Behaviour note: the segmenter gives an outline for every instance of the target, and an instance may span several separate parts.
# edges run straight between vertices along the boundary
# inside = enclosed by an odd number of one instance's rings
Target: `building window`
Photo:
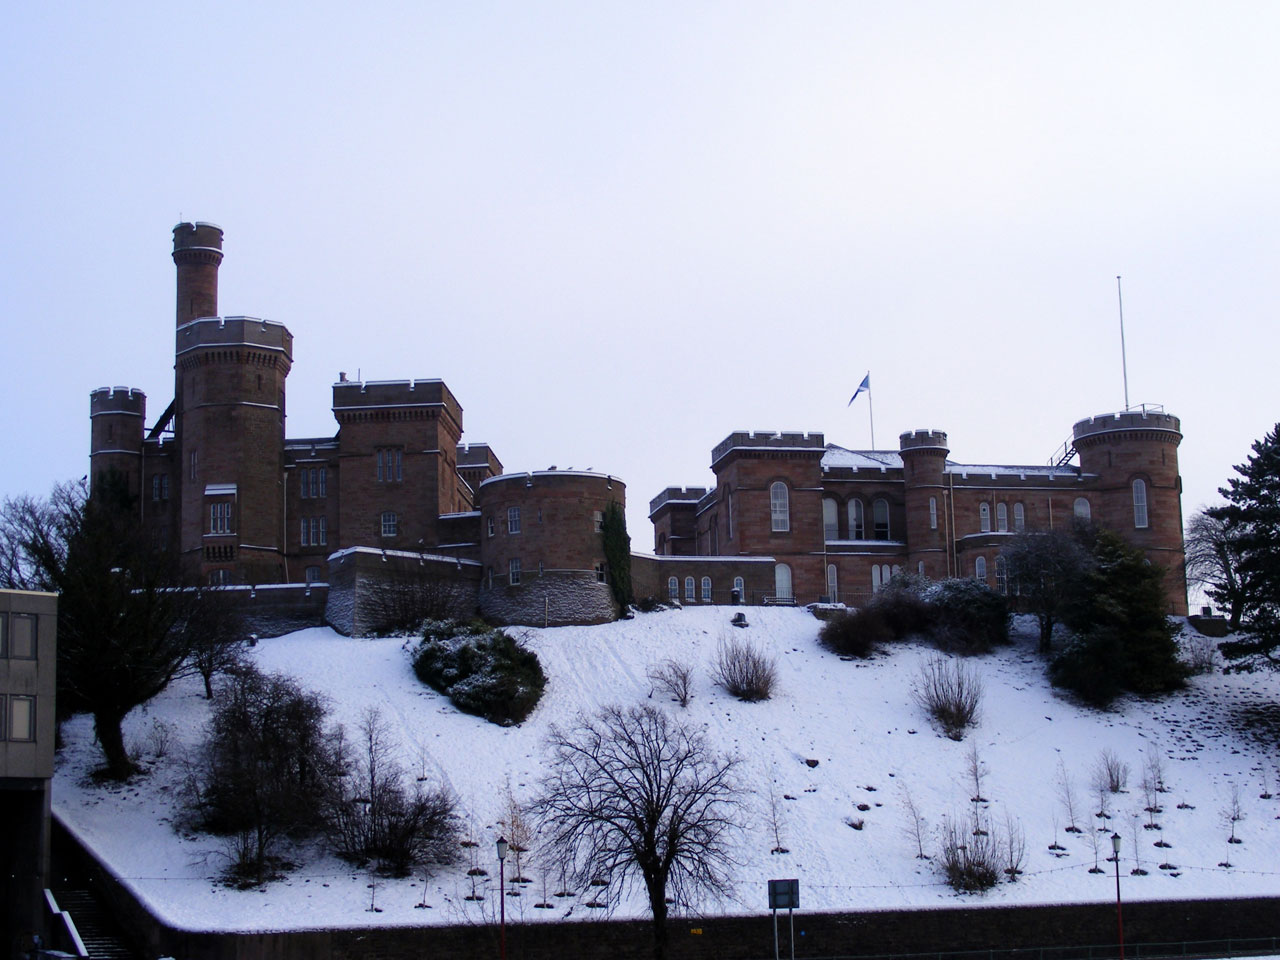
[[[322,568],[316,564],[305,568],[305,578],[307,583],[316,583],[322,581]]]
[[[310,545],[309,536],[309,519],[304,517],[300,519],[300,545],[304,547]]]
[[[864,505],[860,499],[855,498],[849,501],[847,508],[850,540],[866,540],[865,517]]]
[[[984,502],[979,505],[980,521],[980,531],[984,533],[990,532],[991,528],[990,505]]]
[[[168,478],[167,474],[155,474],[152,478],[152,501],[160,501],[167,500],[169,496],[169,491]]]
[[[985,583],[987,575],[987,567],[985,558],[981,556],[975,558],[974,565],[974,573],[975,579]]]
[[[214,534],[227,534],[231,532],[231,502],[222,502],[210,504],[210,526],[209,533]]]
[[[917,572],[920,577],[925,577],[925,562],[922,560],[918,561]]]
[[[880,565],[874,563],[871,567],[871,586],[873,594],[878,592],[882,586],[881,577]]]
[[[382,482],[399,482],[403,480],[402,469],[402,450],[398,448],[380,448],[375,451],[377,481]]]
[[[197,469],[198,459],[196,450],[191,450],[189,456],[189,463],[190,479],[194,481],[197,477]]]
[[[778,481],[772,484],[770,488],[771,528],[772,532],[789,532],[789,492],[785,483]]]
[[[1025,530],[1025,509],[1023,503],[1019,502],[1014,504],[1014,531],[1020,533]]]
[[[701,580],[701,600],[704,602],[712,602],[712,581],[710,577],[703,576]]]
[[[488,566],[486,569],[486,575],[487,587],[492,590],[494,581],[494,572],[492,566]]]
[[[733,583],[733,588],[736,592],[740,601],[745,598],[745,590],[744,579],[740,576],[734,578]]]
[[[319,468],[304,468],[300,470],[300,498],[322,498],[326,496],[327,468],[321,467]]]
[[[1073,509],[1075,519],[1086,523],[1090,521],[1091,517],[1091,509],[1089,501],[1085,498],[1081,497],[1075,500]]]
[[[0,614],[0,657],[8,657],[14,659],[36,659],[36,636],[37,616],[32,614],[11,613],[7,619]]]
[[[677,602],[679,595],[679,585],[678,578],[673,576],[668,579],[668,587],[669,599]]]
[[[604,515],[602,511],[594,511],[593,515],[594,531],[598,533],[603,532]]]
[[[873,504],[873,512],[874,534],[876,540],[890,540],[889,506],[885,499],[877,499]]]
[[[1001,502],[996,505],[996,528],[997,532],[1008,532],[1008,511],[1006,503]]]
[[[514,506],[507,509],[507,525],[509,534],[519,534],[521,530],[520,508]]]
[[[793,599],[791,568],[786,564],[780,563],[775,566],[775,594],[778,599]]]
[[[837,505],[835,500],[830,498],[824,498],[822,502],[824,541],[834,541],[839,539]]]
[[[1003,556],[998,556],[995,561],[995,567],[996,589],[1000,594],[1007,594],[1007,559]]]
[[[495,522],[494,517],[490,516],[486,518],[486,524],[487,536],[492,537],[495,535]]]
[[[607,579],[607,573],[606,564],[603,562],[597,562],[595,565],[596,582],[604,583]],[[539,567],[539,572],[541,575],[542,569],[542,564],[540,560]]]
[[[692,602],[696,599],[695,584],[695,579],[691,576],[685,578],[684,584],[685,602]]]
[[[228,586],[231,582],[231,571],[221,568],[210,571],[209,578],[209,586]]]
[[[386,511],[381,514],[381,537],[393,537],[397,536],[398,521],[397,513],[390,511]]]
[[[1132,491],[1135,528],[1143,529],[1148,527],[1147,494],[1145,481],[1139,478],[1132,481]]]
[[[311,497],[310,489],[310,471],[306,468],[302,468],[299,472],[299,476],[300,498],[307,499]]]
[[[317,517],[315,518],[310,518],[310,523],[311,545],[327,545],[327,517]]]
[[[826,570],[827,597],[829,602],[834,603],[838,602],[838,592],[837,569],[835,564],[828,564]]]
[[[931,530],[936,530],[938,523],[937,501],[936,497],[929,497],[929,525]]]
[[[36,705],[34,697],[13,695],[8,698],[9,702],[8,719],[8,740],[13,741],[35,741],[35,711]]]
[[[521,562],[520,558],[512,558],[509,562],[509,584],[512,586],[519,585],[521,581]]]
[[[727,531],[727,539],[733,540],[733,503],[731,493],[726,493],[726,509]]]

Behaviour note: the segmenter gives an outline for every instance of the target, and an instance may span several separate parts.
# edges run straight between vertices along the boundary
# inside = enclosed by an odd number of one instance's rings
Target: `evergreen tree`
[[[1248,588],[1241,622],[1247,639],[1221,645],[1224,655],[1239,662],[1244,670],[1263,664],[1280,670],[1280,510],[1280,423],[1269,433],[1252,445],[1253,453],[1246,463],[1233,468],[1240,476],[1228,479],[1228,486],[1219,490],[1229,503],[1207,511],[1211,517],[1222,521],[1238,552],[1238,574]]]
[[[627,532],[624,510],[617,502],[611,502],[605,511],[602,523],[603,544],[610,587],[615,600],[623,613],[633,601],[630,558],[630,538]]]

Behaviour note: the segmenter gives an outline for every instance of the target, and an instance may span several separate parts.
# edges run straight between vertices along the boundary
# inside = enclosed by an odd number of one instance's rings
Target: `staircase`
[[[91,960],[142,960],[141,956],[128,946],[118,925],[87,889],[57,889],[54,894],[58,907],[70,915]]]

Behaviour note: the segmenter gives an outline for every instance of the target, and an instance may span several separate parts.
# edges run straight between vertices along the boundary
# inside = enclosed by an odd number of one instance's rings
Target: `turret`
[[[203,317],[214,317],[218,315],[218,269],[222,259],[222,229],[214,224],[202,222],[183,222],[173,228],[173,259],[177,268],[176,322],[179,327],[192,320]]]
[[[947,512],[944,505],[944,479],[946,460],[949,452],[947,433],[936,430],[915,430],[902,433],[899,438],[903,470],[908,552],[908,572],[917,573],[922,567],[927,576],[937,579],[948,576],[947,555]]]
[[[90,471],[91,485],[96,486],[112,473],[118,474],[126,480],[128,493],[132,497],[140,496],[142,481],[142,447],[146,408],[146,394],[135,388],[118,386],[99,388],[91,392],[91,467]]]

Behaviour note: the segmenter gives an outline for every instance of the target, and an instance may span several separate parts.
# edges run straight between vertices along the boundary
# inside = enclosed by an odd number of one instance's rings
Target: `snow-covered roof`
[[[900,454],[895,451],[880,451],[872,450],[856,451],[843,448],[833,444],[828,444],[822,460],[823,470],[836,469],[851,469],[855,470],[870,469],[878,470],[885,469],[901,469],[903,465]]]

